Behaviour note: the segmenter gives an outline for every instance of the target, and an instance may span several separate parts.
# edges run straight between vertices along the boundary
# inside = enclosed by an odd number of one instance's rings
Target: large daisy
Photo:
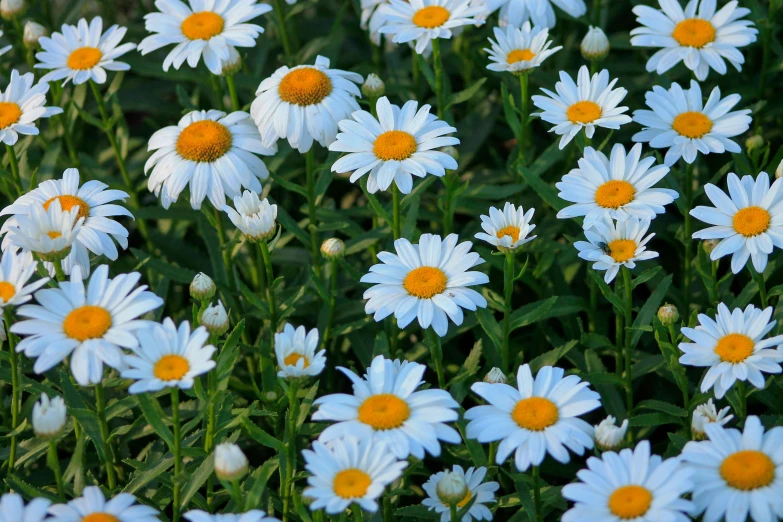
[[[12,146],[16,144],[20,135],[39,135],[39,130],[35,125],[36,119],[49,117],[64,112],[60,107],[45,107],[47,93],[49,89],[48,83],[40,82],[34,85],[35,79],[33,72],[21,75],[14,68],[11,72],[9,83],[5,91],[0,91],[0,143]]]
[[[530,222],[536,209],[530,208],[526,213],[522,206],[517,207],[510,202],[506,202],[502,210],[490,206],[489,215],[481,215],[481,226],[484,231],[475,234],[475,238],[486,242],[494,246],[504,253],[513,252],[538,236],[528,236],[536,226]]]
[[[684,11],[677,0],[659,0],[661,11],[645,5],[638,5],[632,9],[642,27],[631,30],[631,42],[633,46],[661,48],[647,61],[647,70],[663,74],[681,61],[694,73],[699,81],[705,80],[711,68],[720,74],[726,74],[727,69],[724,59],[740,71],[745,58],[737,48],[746,46],[756,41],[757,31],[750,20],[739,20],[750,13],[750,9],[737,7],[739,3],[735,0],[729,2],[716,12],[716,0],[689,0]]]
[[[107,501],[100,487],[96,486],[86,486],[82,492],[82,496],[74,499],[65,504],[52,505],[49,509],[51,516],[49,522],[142,522],[159,522],[158,511],[152,507],[137,503],[136,497],[127,493],[119,493]]]
[[[37,263],[30,252],[17,253],[10,249],[3,252],[0,262],[0,309],[10,306],[17,306],[23,304],[32,298],[31,294],[48,282],[50,278],[43,278],[29,283],[30,278],[36,273]]]
[[[530,23],[526,21],[520,28],[510,25],[503,29],[498,27],[494,28],[495,40],[489,39],[491,49],[486,49],[491,63],[486,67],[490,70],[498,72],[509,72],[515,74],[523,74],[528,72],[532,69],[538,67],[550,56],[562,48],[562,46],[550,48],[552,41],[548,40],[549,34],[548,29],[544,27],[531,27]]]
[[[343,367],[337,368],[352,381],[354,395],[340,394],[325,395],[314,402],[319,408],[312,416],[313,420],[333,421],[337,423],[326,428],[319,437],[321,441],[328,442],[347,436],[384,443],[397,458],[403,459],[411,455],[423,460],[426,452],[436,457],[441,453],[440,441],[456,444],[462,442],[459,433],[445,423],[456,421],[458,404],[447,391],[438,389],[415,390],[423,384],[422,378],[427,366],[418,363],[393,361],[380,355],[374,358],[364,378]]]
[[[409,194],[412,188],[412,176],[423,177],[430,174],[440,177],[445,175],[446,169],[455,170],[458,166],[455,159],[436,149],[459,144],[459,139],[447,135],[457,132],[455,128],[431,114],[429,104],[418,108],[418,102],[410,99],[402,108],[389,102],[385,96],[376,101],[377,119],[364,109],[353,112],[352,119],[343,119],[338,125],[341,132],[336,136],[336,140],[329,146],[329,150],[348,153],[333,164],[332,171],[342,173],[351,172],[350,182],[355,182],[368,173],[367,190],[371,193],[388,189],[393,181],[402,193]]]
[[[208,197],[214,208],[223,209],[227,197],[234,198],[241,195],[242,187],[260,194],[262,188],[260,181],[266,179],[270,173],[262,161],[255,155],[273,155],[277,149],[274,143],[263,145],[257,130],[247,112],[237,111],[229,114],[216,110],[204,111],[192,111],[181,118],[176,126],[169,126],[155,132],[149,140],[148,150],[155,151],[145,164],[145,174],[151,171],[148,182],[148,189],[160,198],[162,206],[167,209],[177,200],[186,186],[190,186],[190,204],[193,209],[200,209],[203,200]]]
[[[535,26],[553,28],[556,22],[555,10],[553,8],[553,4],[573,18],[578,18],[585,14],[587,9],[584,0],[488,0],[488,10],[492,12],[500,8],[500,17],[499,22],[501,26],[521,27],[524,22],[529,21]]]
[[[468,511],[462,518],[460,522],[470,522],[474,519],[478,521],[484,520],[491,521],[493,517],[489,508],[484,504],[495,503],[495,493],[500,487],[499,483],[494,481],[484,482],[488,469],[484,467],[475,468],[471,467],[466,471],[460,465],[453,465],[452,472],[462,477],[466,486],[466,493],[463,499],[456,504],[459,510],[472,503]],[[421,487],[429,495],[421,503],[429,509],[440,515],[440,522],[447,522],[451,521],[450,512],[450,506],[443,501],[437,491],[439,482],[446,476],[446,472],[437,472]]]
[[[369,273],[361,277],[361,282],[375,284],[362,296],[369,301],[365,305],[365,313],[374,314],[375,321],[380,321],[393,313],[400,328],[404,328],[417,318],[420,326],[425,329],[431,326],[439,336],[444,337],[448,330],[448,319],[460,326],[463,320],[462,308],[472,311],[488,306],[486,299],[476,291],[466,287],[488,283],[489,279],[485,273],[468,270],[484,262],[478,253],[470,252],[472,242],[464,242],[457,245],[458,236],[452,233],[444,239],[437,235],[422,234],[417,245],[412,245],[405,237],[394,241],[396,253],[382,252],[377,255],[381,263],[372,266]]]

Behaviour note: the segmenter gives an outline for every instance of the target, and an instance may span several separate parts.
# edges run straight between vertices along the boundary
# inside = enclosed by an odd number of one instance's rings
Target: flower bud
[[[25,4],[24,0],[0,0],[0,14],[4,19],[9,20],[13,19],[21,15],[25,8]]]
[[[385,93],[385,85],[379,76],[373,73],[370,73],[361,87],[361,91],[364,96],[371,99],[376,99],[382,97]]]
[[[32,415],[32,424],[35,435],[41,438],[51,438],[55,437],[61,433],[66,423],[66,407],[62,397],[54,397],[51,401],[46,394],[41,394],[40,401],[34,404]]]
[[[0,342],[4,342],[7,340],[7,336],[5,326],[4,320],[0,317]]]
[[[441,149],[441,151],[451,157],[456,161],[460,160],[459,159],[459,153],[455,146],[446,146]]]
[[[200,316],[200,324],[205,327],[210,334],[219,336],[224,334],[229,329],[229,317],[220,299],[216,305],[207,307]]]
[[[783,177],[783,160],[781,160],[775,171],[775,177],[778,179],[782,177]]]
[[[23,40],[26,47],[30,49],[34,49],[38,47],[38,42],[41,37],[49,35],[47,29],[42,25],[33,21],[29,20],[25,24],[23,34]]]
[[[224,61],[222,71],[222,76],[228,76],[234,74],[240,70],[242,66],[242,60],[241,56],[234,46],[229,45],[229,55],[228,59]]]
[[[764,145],[764,138],[760,135],[753,135],[748,138],[745,143],[746,148],[748,152],[761,147]]]
[[[677,307],[671,304],[667,303],[660,307],[657,313],[657,317],[664,326],[672,325],[678,322],[680,317]]]
[[[436,486],[436,492],[439,499],[446,505],[455,505],[462,501],[467,496],[468,490],[464,475],[458,472],[450,472],[446,471]]]
[[[627,432],[629,421],[625,419],[619,427],[615,424],[616,420],[613,416],[609,416],[595,427],[594,435],[596,446],[602,451],[614,451],[620,448]]]
[[[210,277],[203,273],[198,273],[194,278],[190,286],[190,294],[193,299],[200,301],[206,301],[211,299],[215,295],[216,289],[215,283]]]
[[[713,423],[717,423],[723,426],[729,422],[734,416],[729,414],[731,407],[726,407],[718,411],[710,398],[707,403],[697,406],[693,412],[691,428],[692,434],[694,439],[699,440],[706,438],[705,431],[706,425]]]
[[[600,27],[596,27],[590,26],[588,32],[582,41],[580,49],[583,57],[589,61],[601,61],[605,59],[610,50],[610,45],[607,36]]]
[[[329,238],[322,243],[320,250],[323,257],[328,260],[341,259],[345,256],[345,243],[338,238]]]
[[[501,369],[494,366],[485,376],[483,380],[486,383],[496,384],[498,383],[503,384],[507,383],[507,379],[505,375]]]
[[[236,480],[244,476],[248,470],[248,461],[245,455],[237,445],[232,443],[227,442],[216,445],[214,452],[214,469],[218,478],[223,480],[230,481]]]
[[[702,247],[704,250],[706,254],[710,255],[711,253],[720,242],[720,240],[716,239],[707,239],[709,240],[704,240],[702,243]]]

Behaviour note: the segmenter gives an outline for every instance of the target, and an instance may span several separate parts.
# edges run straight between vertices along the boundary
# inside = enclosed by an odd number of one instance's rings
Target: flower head
[[[51,399],[44,393],[40,395],[40,400],[34,404],[32,415],[32,424],[35,435],[41,438],[50,438],[55,437],[61,433],[65,425],[67,413],[65,403],[62,397],[55,397]]]
[[[539,66],[550,56],[560,50],[562,46],[550,48],[552,41],[548,40],[549,34],[547,28],[531,27],[530,22],[525,22],[520,29],[510,25],[504,28],[496,27],[494,31],[495,40],[489,39],[491,49],[484,49],[488,52],[491,63],[486,67],[490,70],[498,72],[509,72],[515,74],[524,74]]]
[[[210,277],[203,273],[199,272],[192,281],[189,288],[190,294],[193,299],[200,301],[209,301],[215,294],[216,290],[216,286],[214,282]]]
[[[583,58],[589,61],[595,62],[604,60],[610,51],[610,43],[604,31],[599,27],[590,26],[588,31],[581,43],[580,48]]]
[[[692,416],[691,431],[695,439],[702,439],[706,437],[706,428],[707,424],[716,423],[723,427],[734,418],[734,415],[729,415],[730,407],[728,406],[718,411],[711,397],[706,403],[700,405],[695,408]]]
[[[225,334],[229,327],[229,318],[225,308],[220,300],[218,300],[217,304],[208,306],[201,314],[199,321],[201,325],[205,327],[210,334],[219,336]]]
[[[504,373],[501,369],[497,367],[493,367],[485,376],[483,379],[483,382],[492,384],[499,383],[504,384],[508,381]]]
[[[84,488],[81,497],[76,498],[65,504],[54,505],[49,508],[49,512],[52,516],[48,522],[58,522],[91,521],[99,522],[104,521],[108,522],[121,521],[146,522],[158,522],[158,511],[150,506],[137,503],[133,495],[126,493],[119,493],[107,501],[100,487],[96,486],[89,486]]]
[[[616,451],[622,446],[628,427],[629,422],[628,419],[623,420],[620,426],[615,425],[616,420],[613,416],[609,416],[595,426],[594,436],[596,447],[602,451]]]
[[[47,498],[39,497],[31,500],[26,506],[22,497],[19,493],[12,492],[4,494],[0,497],[0,519],[4,522],[44,522],[47,518],[47,512],[51,503]]]
[[[429,496],[423,500],[422,504],[440,515],[440,522],[450,522],[450,503],[456,503],[458,509],[464,508],[469,502],[473,502],[468,512],[463,517],[461,522],[468,522],[485,520],[492,521],[492,513],[485,504],[495,503],[495,493],[499,488],[499,484],[495,482],[484,482],[488,468],[482,467],[476,468],[470,467],[466,472],[460,465],[454,465],[451,471],[440,472],[432,475],[422,488]]]
[[[21,75],[15,68],[11,73],[9,83],[5,91],[0,91],[0,142],[11,146],[15,145],[20,135],[39,135],[39,130],[34,123],[41,118],[47,118],[62,113],[62,109],[58,107],[45,107],[49,84],[45,82],[35,83],[34,73],[28,73]],[[0,55],[4,51],[0,50]]]
[[[76,206],[65,211],[57,199],[47,206],[39,203],[31,203],[27,209],[28,213],[16,216],[12,226],[8,226],[6,230],[7,234],[3,242],[5,247],[31,252],[47,262],[60,262],[69,255],[84,222],[84,218],[79,216],[79,210]]]
[[[49,32],[44,26],[31,20],[27,20],[24,26],[23,35],[23,41],[26,47],[30,49],[38,48],[39,44],[39,39],[44,36],[48,36]]]
[[[338,238],[330,238],[321,243],[320,252],[324,258],[330,260],[335,260],[342,259],[345,254],[345,243]]]
[[[502,211],[494,207],[490,207],[489,215],[481,215],[481,225],[484,232],[475,233],[475,238],[486,242],[496,247],[502,252],[513,252],[538,236],[527,236],[537,226],[530,223],[536,209],[530,208],[526,213],[523,208],[506,202]]]
[[[225,513],[213,514],[200,510],[192,510],[183,514],[183,518],[190,522],[281,522],[276,518],[267,516],[265,512],[257,509],[253,509],[243,513]]]
[[[223,210],[232,222],[250,242],[266,241],[272,238],[277,230],[277,205],[269,203],[265,197],[262,201],[256,192],[247,190],[240,196],[235,196],[233,201],[235,209],[228,205],[223,205]]]
[[[667,326],[675,324],[679,321],[680,317],[679,312],[676,306],[669,303],[667,303],[660,307],[657,313],[657,317],[662,324],[662,325]]]
[[[295,329],[292,325],[286,324],[281,332],[274,333],[274,346],[278,367],[278,377],[287,378],[293,378],[310,377],[318,375],[322,372],[326,364],[325,350],[316,351],[319,346],[319,334],[317,329],[313,329],[307,332],[304,326],[300,326]]]
[[[383,97],[385,93],[385,85],[381,78],[374,73],[370,73],[365,80],[361,87],[362,94],[370,99]]]
[[[556,20],[554,5],[571,17],[578,18],[585,14],[587,9],[584,0],[488,0],[488,8],[490,12],[500,8],[499,22],[501,26],[508,26],[519,27],[528,20],[533,26],[551,28],[555,26]]]
[[[30,252],[16,253],[11,248],[2,253],[2,258],[0,262],[0,310],[8,306],[16,306],[26,303],[32,298],[31,294],[47,283],[49,278],[43,278],[33,282],[29,282],[35,273],[38,262],[34,260]]]

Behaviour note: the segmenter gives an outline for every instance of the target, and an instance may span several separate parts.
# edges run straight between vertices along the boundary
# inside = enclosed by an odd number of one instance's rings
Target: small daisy
[[[741,179],[734,173],[728,173],[728,195],[713,184],[705,184],[705,193],[715,207],[698,206],[690,211],[691,215],[699,220],[712,225],[693,234],[693,239],[719,239],[720,243],[711,251],[710,258],[714,261],[728,255],[732,255],[731,268],[735,274],[742,270],[750,257],[755,271],[762,273],[766,268],[769,256],[775,247],[783,248],[783,191],[783,179],[777,179],[770,188],[769,176],[762,171],[755,180],[748,174]]]
[[[21,135],[39,135],[39,130],[35,125],[36,120],[53,116],[64,112],[60,107],[44,107],[49,87],[48,83],[40,82],[34,85],[35,80],[33,72],[21,75],[14,68],[11,72],[9,83],[5,91],[0,91],[0,142],[10,146],[15,145]]]
[[[37,437],[45,439],[57,437],[62,431],[67,421],[67,409],[63,398],[58,396],[50,398],[44,393],[42,393],[39,401],[34,404],[31,418],[34,433]]]
[[[681,331],[684,336],[694,342],[681,342],[678,347],[683,353],[679,360],[683,365],[702,367],[709,367],[701,383],[701,391],[706,393],[713,387],[716,399],[721,399],[734,384],[736,380],[747,381],[757,388],[762,389],[765,385],[764,373],[781,374],[781,361],[783,361],[783,352],[779,348],[783,343],[783,335],[762,339],[774,328],[776,320],[770,321],[773,311],[772,306],[763,310],[750,305],[743,310],[737,307],[731,312],[725,304],[719,303],[715,320],[704,314],[698,314],[699,325],[694,328],[683,327]]]
[[[627,155],[624,145],[615,144],[608,159],[605,154],[590,147],[584,148],[584,155],[578,162],[578,167],[566,174],[556,186],[560,191],[558,195],[561,199],[574,203],[559,212],[556,217],[563,219],[585,216],[583,224],[584,228],[590,228],[592,224],[606,216],[623,222],[630,216],[650,219],[665,212],[664,206],[670,204],[679,196],[673,189],[651,188],[667,175],[670,169],[662,165],[655,165],[656,158],[652,155],[641,160],[642,148],[641,144],[635,145]]]
[[[469,502],[474,501],[468,512],[462,518],[461,522],[470,522],[474,519],[478,521],[484,520],[491,521],[493,517],[491,510],[484,504],[496,502],[494,493],[499,489],[499,482],[483,482],[488,469],[484,467],[475,468],[471,467],[465,472],[460,465],[453,465],[453,472],[462,476],[467,486],[467,492],[463,499],[457,504],[458,509],[464,508]],[[440,522],[450,522],[450,507],[441,500],[437,492],[438,483],[446,475],[445,471],[432,475],[422,488],[429,495],[421,503],[430,510],[440,514]]]
[[[33,258],[30,252],[17,253],[10,249],[3,252],[0,262],[0,310],[8,306],[17,306],[25,303],[31,299],[31,294],[36,291],[49,281],[49,277],[30,282],[30,278],[36,273],[37,262]]]
[[[411,455],[422,460],[426,452],[436,457],[441,453],[440,440],[454,444],[462,442],[459,433],[445,423],[456,421],[458,404],[447,391],[438,389],[415,390],[423,383],[422,378],[427,366],[418,363],[393,361],[380,356],[374,358],[364,378],[345,368],[337,367],[353,382],[353,395],[335,394],[324,396],[314,402],[319,408],[312,416],[313,420],[337,421],[322,432],[318,440],[330,442],[345,436],[351,436],[383,443],[398,458],[403,459]]]
[[[735,417],[729,414],[731,408],[728,406],[718,411],[711,397],[707,402],[696,407],[693,412],[691,428],[692,435],[697,439],[703,439],[706,435],[706,428],[707,424],[716,423],[723,427]]]
[[[76,26],[64,24],[61,29],[62,33],[54,32],[51,37],[43,36],[37,41],[43,50],[35,55],[39,61],[34,68],[51,70],[41,78],[40,83],[63,80],[65,84],[70,81],[77,85],[84,83],[90,80],[100,84],[106,83],[107,77],[106,71],[125,71],[131,69],[127,63],[116,61],[119,57],[136,48],[136,44],[130,43],[119,45],[128,28],[113,25],[104,34],[102,17],[95,17],[89,24],[82,18]]]
[[[501,26],[521,27],[524,22],[529,21],[535,26],[551,28],[555,26],[556,20],[555,12],[552,5],[553,4],[573,18],[578,18],[586,13],[586,3],[582,0],[488,0],[488,10],[492,12],[500,8],[499,22]]]
[[[745,522],[749,518],[755,522],[769,522],[783,518],[783,450],[783,427],[775,427],[766,432],[757,416],[749,416],[745,423],[743,433],[736,429],[727,429],[715,423],[705,426],[709,440],[687,442],[680,457],[693,472],[693,502],[696,507],[695,516],[704,513],[703,521],[708,522],[723,520],[727,522]]]
[[[155,151],[145,164],[145,173],[151,172],[148,182],[148,189],[160,198],[162,206],[167,209],[177,200],[186,186],[190,186],[190,204],[193,209],[200,209],[203,201],[207,196],[215,208],[223,209],[227,197],[232,198],[239,196],[243,187],[260,194],[262,188],[260,180],[265,180],[269,175],[268,169],[257,155],[273,155],[277,149],[273,142],[267,146],[262,144],[258,131],[246,112],[238,111],[229,114],[216,110],[203,111],[192,111],[181,118],[176,126],[169,126],[155,132],[149,140],[148,151]]]
[[[326,363],[325,350],[317,351],[319,340],[319,333],[317,329],[312,329],[308,333],[302,325],[295,329],[292,325],[286,324],[282,332],[274,333],[274,346],[278,367],[278,377],[289,378],[309,377],[319,375],[323,370]]]
[[[350,119],[344,119],[338,123],[340,132],[328,150],[348,153],[333,164],[332,172],[351,173],[350,181],[355,182],[369,172],[367,187],[369,194],[388,189],[393,181],[403,194],[409,194],[413,185],[412,176],[424,178],[428,173],[442,178],[447,170],[455,170],[458,166],[455,159],[438,149],[459,144],[459,139],[446,135],[455,133],[456,129],[429,112],[431,107],[427,104],[418,109],[418,102],[413,100],[406,102],[402,108],[389,102],[385,95],[376,102],[378,118],[363,110],[354,111]]]
[[[272,238],[276,232],[277,205],[269,203],[265,197],[262,201],[256,192],[245,190],[241,196],[234,197],[233,201],[235,209],[228,205],[223,206],[223,210],[228,216],[234,225],[250,242],[264,241]]]
[[[147,37],[139,44],[138,49],[144,55],[172,44],[176,44],[163,61],[163,70],[167,71],[173,65],[176,70],[187,60],[189,66],[195,68],[202,56],[207,67],[213,74],[220,75],[222,71],[224,62],[229,60],[231,47],[255,47],[257,37],[265,31],[262,27],[248,22],[272,10],[271,6],[265,3],[258,3],[254,0],[188,0],[187,4],[179,0],[158,0],[154,3],[160,12],[145,14],[145,29],[153,34]]]
[[[536,209],[530,208],[526,213],[522,206],[517,207],[511,203],[506,202],[502,211],[494,207],[490,207],[489,216],[481,215],[481,225],[484,232],[475,233],[475,238],[486,242],[496,247],[503,252],[513,252],[538,236],[527,236],[537,226],[530,223]]]
[[[44,522],[47,518],[48,510],[51,502],[47,499],[40,497],[33,499],[26,506],[21,495],[17,493],[6,493],[0,497],[0,519],[4,522]]]
[[[531,466],[540,466],[547,452],[559,462],[566,463],[570,460],[568,449],[579,455],[593,447],[593,427],[578,417],[601,406],[599,394],[589,389],[589,384],[575,375],[564,376],[566,372],[560,368],[545,366],[533,378],[529,364],[519,367],[517,375],[517,388],[504,384],[474,383],[470,389],[490,404],[470,408],[463,417],[469,421],[467,428],[467,438],[483,443],[501,441],[497,450],[496,463],[501,466],[511,453],[515,451],[515,465],[520,472],[524,472]]]
[[[74,269],[69,282],[61,282],[57,288],[39,290],[34,297],[39,304],[22,305],[18,310],[18,315],[29,319],[16,322],[11,328],[11,332],[26,336],[17,346],[17,351],[35,359],[34,371],[39,374],[44,373],[69,356],[74,379],[83,386],[102,382],[104,363],[113,368],[122,368],[123,348],[131,349],[138,345],[137,331],[149,327],[149,322],[137,318],[163,305],[163,300],[152,292],[146,290],[146,285],[136,287],[141,275],[136,272],[108,278],[108,265],[102,265],[95,269],[86,289],[78,266]]]
[[[362,510],[374,513],[378,510],[377,500],[383,493],[385,488],[401,476],[408,463],[402,459],[398,461],[385,445],[370,438],[360,439],[350,436],[325,443],[315,440],[311,450],[303,450],[302,455],[305,461],[305,469],[311,474],[307,479],[308,486],[303,492],[303,496],[313,499],[308,508],[312,510],[324,509],[327,514],[334,515],[344,512],[353,503],[357,504]]]
[[[99,486],[86,486],[83,491],[81,497],[76,498],[65,504],[54,505],[49,508],[49,512],[52,516],[48,522],[110,522],[159,522],[158,511],[149,506],[137,503],[136,497],[127,493],[119,493],[107,501]]]
[[[653,110],[635,110],[633,117],[635,122],[643,126],[643,130],[632,137],[634,142],[648,142],[652,148],[668,148],[664,161],[667,166],[673,165],[682,156],[687,163],[694,163],[698,152],[703,154],[731,152],[736,154],[741,151],[740,146],[730,139],[747,131],[752,120],[749,109],[729,112],[741,99],[740,95],[734,94],[721,99],[720,90],[717,86],[712,91],[707,102],[703,103],[701,87],[698,83],[692,80],[690,89],[684,90],[676,82],[667,90],[659,86],[654,86],[652,91],[645,94],[646,105]]]
[[[490,70],[498,72],[509,72],[515,74],[523,74],[541,65],[545,59],[560,50],[563,46],[559,46],[549,49],[552,42],[549,38],[548,28],[540,27],[531,28],[530,22],[525,21],[521,28],[510,25],[503,29],[498,27],[494,28],[495,41],[489,38],[491,49],[483,49],[488,52],[491,63],[486,67]]]
[[[199,510],[192,510],[183,514],[183,517],[190,522],[281,522],[273,517],[268,517],[264,511],[254,509],[241,514],[229,514],[225,513],[217,514],[212,514]]]
[[[592,138],[597,127],[601,127],[616,130],[622,125],[631,121],[630,117],[624,114],[629,108],[617,105],[625,98],[628,91],[624,88],[614,88],[617,78],[609,82],[609,72],[605,69],[591,77],[587,66],[581,66],[576,83],[565,71],[560,71],[560,81],[556,85],[557,94],[546,89],[541,90],[548,96],[532,95],[533,104],[544,112],[539,113],[542,120],[556,125],[549,131],[562,136],[559,146],[561,150],[584,128],[587,137]]]
[[[347,118],[360,108],[355,97],[361,97],[359,86],[363,81],[363,77],[355,73],[329,68],[330,62],[328,58],[317,56],[314,66],[302,65],[291,68],[284,66],[276,70],[272,76],[262,81],[256,92],[256,97],[251,106],[251,115],[257,126],[265,147],[271,147],[280,139],[287,139],[290,145],[301,153],[309,151],[314,140],[324,147],[328,147],[336,139],[338,122]]]
[[[650,224],[650,218],[639,219],[634,216],[629,217],[624,221],[614,222],[606,215],[602,220],[593,222],[591,228],[584,231],[587,241],[578,241],[573,244],[579,252],[578,256],[583,259],[594,262],[592,269],[600,271],[605,271],[604,280],[608,285],[614,279],[622,266],[632,269],[636,267],[636,262],[648,260],[659,256],[657,252],[646,249],[646,245],[655,234],[646,235]]]
[[[7,228],[7,235],[3,242],[3,248],[21,249],[35,254],[42,259],[49,262],[61,262],[70,252],[74,243],[77,239],[85,218],[79,216],[79,209],[74,207],[67,211],[63,210],[58,199],[48,205],[34,204],[29,205],[29,213],[16,216],[14,226]]]
[[[400,328],[404,328],[417,318],[421,327],[425,329],[431,326],[439,336],[444,337],[448,330],[448,318],[456,325],[461,325],[463,320],[462,308],[472,311],[487,307],[487,301],[480,293],[467,287],[488,283],[489,279],[485,273],[468,270],[484,262],[478,253],[470,252],[472,243],[467,241],[457,245],[458,236],[452,233],[444,239],[437,235],[422,234],[417,245],[412,245],[405,237],[394,241],[396,254],[382,252],[377,256],[381,263],[372,266],[369,273],[361,277],[361,282],[375,284],[362,295],[368,301],[365,306],[365,313],[373,314],[376,322],[394,314]]]
[[[577,472],[578,482],[568,484],[562,488],[562,496],[574,502],[574,506],[563,515],[562,522],[616,522],[624,520],[633,520],[637,522],[689,522],[695,505],[682,497],[690,492],[692,483],[692,471],[677,458],[663,459],[657,455],[651,455],[649,441],[640,441],[634,450],[626,449],[619,452],[605,452],[599,457],[587,458],[587,468]]]
[[[677,0],[659,0],[660,10],[639,4],[632,10],[642,26],[631,30],[631,44],[635,46],[662,48],[647,61],[647,71],[663,74],[681,61],[693,72],[700,82],[706,79],[711,68],[720,74],[726,74],[727,68],[724,58],[740,72],[745,59],[738,49],[755,42],[758,31],[750,20],[739,20],[752,12],[746,8],[738,8],[738,1],[730,1],[716,13],[716,0],[690,0],[683,11]]]

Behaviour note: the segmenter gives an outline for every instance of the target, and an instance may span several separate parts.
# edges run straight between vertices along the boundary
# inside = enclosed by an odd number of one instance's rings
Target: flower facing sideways
[[[20,135],[39,135],[39,130],[34,123],[41,118],[47,118],[64,112],[60,107],[45,107],[47,93],[49,89],[49,84],[45,82],[39,82],[34,85],[35,78],[32,72],[21,75],[14,68],[11,72],[9,83],[5,91],[0,91],[0,143],[11,146],[15,145]]]
[[[322,372],[326,364],[325,350],[316,351],[319,345],[319,334],[317,329],[313,329],[307,332],[304,326],[295,327],[286,323],[282,332],[274,333],[274,346],[278,369],[278,377],[285,378],[295,378],[316,376]]]

